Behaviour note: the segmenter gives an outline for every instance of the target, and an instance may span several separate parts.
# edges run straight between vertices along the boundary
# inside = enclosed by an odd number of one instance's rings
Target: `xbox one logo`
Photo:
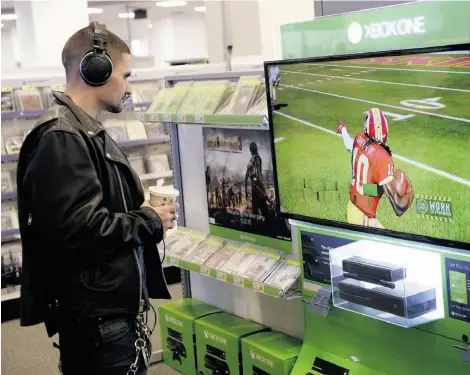
[[[351,23],[348,29],[348,38],[352,44],[357,44],[362,40],[363,32],[362,26],[358,22],[355,22]]]
[[[428,207],[428,203],[423,199],[419,199],[417,203],[417,209],[420,214],[427,214],[429,209]]]
[[[254,358],[255,360],[256,354],[253,350],[252,350],[251,349],[250,354],[253,360]]]
[[[209,338],[209,333],[206,329],[206,331],[204,331],[204,335],[206,339]]]
[[[165,319],[168,323],[169,319],[168,314],[165,314]]]

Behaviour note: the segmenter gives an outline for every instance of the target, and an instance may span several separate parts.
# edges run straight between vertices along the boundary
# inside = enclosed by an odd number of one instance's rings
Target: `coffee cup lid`
[[[179,191],[171,186],[163,186],[163,180],[161,179],[157,181],[157,185],[155,186],[150,186],[149,189],[149,193],[155,195],[173,197],[178,197],[179,195]]]

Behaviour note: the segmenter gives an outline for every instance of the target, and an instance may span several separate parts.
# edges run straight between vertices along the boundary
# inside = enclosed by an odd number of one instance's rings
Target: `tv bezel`
[[[292,213],[281,211],[277,167],[276,150],[274,141],[273,114],[273,110],[271,102],[269,79],[269,67],[274,66],[291,65],[305,63],[317,63],[355,59],[424,54],[443,52],[462,51],[468,50],[470,55],[470,43],[448,45],[396,50],[386,50],[380,51],[327,56],[265,61],[264,66],[265,83],[268,108],[268,115],[274,182],[274,186],[277,199],[275,208],[278,215],[283,218],[292,219],[309,223],[317,224],[370,234],[390,237],[399,239],[464,250],[470,250],[470,242],[453,241],[441,238],[395,231],[387,229],[372,228],[350,223],[318,218]]]

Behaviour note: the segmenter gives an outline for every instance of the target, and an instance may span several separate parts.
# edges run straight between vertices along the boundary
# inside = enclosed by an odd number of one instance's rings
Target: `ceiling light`
[[[17,15],[13,13],[9,13],[11,14],[1,14],[1,18],[2,22],[4,20],[15,20],[17,19]]]
[[[5,27],[4,26],[3,22],[1,25],[1,28]]]
[[[153,28],[153,24],[151,23],[149,23],[148,26],[148,28]]]
[[[119,18],[123,18],[127,19],[128,18],[133,19],[135,16],[134,12],[131,12],[127,13],[119,13],[118,16]]]
[[[87,11],[88,9],[88,14],[99,14],[103,13],[103,9],[99,8],[88,8]]]
[[[196,6],[198,7],[194,7],[194,10],[197,12],[206,12],[206,7],[204,6]]]
[[[168,0],[164,1],[160,1],[156,2],[156,6],[159,7],[167,8],[174,7],[179,7],[184,6],[188,3],[186,1],[182,0]]]

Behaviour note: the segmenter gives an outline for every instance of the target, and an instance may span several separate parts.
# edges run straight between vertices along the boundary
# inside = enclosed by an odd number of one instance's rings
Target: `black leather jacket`
[[[171,299],[164,277],[156,244],[163,239],[162,221],[151,208],[140,208],[144,200],[144,194],[141,182],[121,150],[100,125],[79,108],[64,94],[55,92],[56,102],[39,121],[25,140],[20,152],[17,173],[19,219],[23,250],[20,325],[27,326],[45,322],[50,336],[57,332],[56,321],[59,316],[94,317],[116,314],[137,313],[142,289],[142,274],[135,249],[143,245],[148,293],[150,298]]]

